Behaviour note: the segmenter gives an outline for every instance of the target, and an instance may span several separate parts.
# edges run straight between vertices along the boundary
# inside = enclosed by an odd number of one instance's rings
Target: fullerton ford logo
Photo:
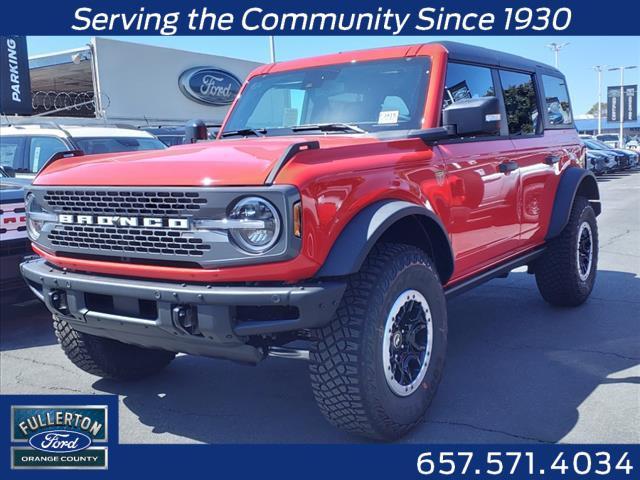
[[[95,225],[117,227],[133,227],[156,228],[163,228],[179,230],[189,230],[189,220],[185,218],[142,217],[85,215],[65,214],[59,214],[58,219],[61,224]]]
[[[107,426],[108,412],[108,405],[70,405],[66,406],[46,405],[31,406],[27,405],[14,405],[11,409],[12,415],[11,456],[11,465],[14,469],[37,468],[59,468],[106,469],[108,464],[108,430]]]
[[[89,447],[92,442],[91,438],[83,433],[69,430],[53,430],[41,432],[31,436],[28,441],[29,445],[38,450],[51,453],[68,453],[81,451]]]
[[[239,92],[241,87],[241,83],[239,79],[232,74],[226,71],[218,69],[206,67],[196,67],[184,71],[180,76],[178,81],[181,92],[187,97],[199,103],[216,106],[223,106],[231,104]]]

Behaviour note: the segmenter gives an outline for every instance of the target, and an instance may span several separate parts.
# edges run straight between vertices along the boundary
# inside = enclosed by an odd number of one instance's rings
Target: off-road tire
[[[316,340],[310,350],[310,374],[313,393],[323,415],[335,426],[348,432],[378,440],[391,440],[401,437],[422,421],[438,387],[444,366],[447,338],[447,312],[442,286],[433,262],[422,250],[409,245],[384,243],[375,246],[359,272],[348,279],[348,286],[331,323],[315,332]],[[397,396],[387,383],[382,357],[385,323],[394,302],[406,289],[416,289],[427,300],[433,323],[433,341],[430,360],[424,378],[409,396]]]
[[[169,364],[175,357],[175,353],[161,350],[143,348],[113,340],[80,332],[72,328],[68,322],[54,315],[53,320],[54,331],[64,352],[71,362],[81,369],[89,373],[100,377],[121,380],[132,380],[144,378],[161,370]]]
[[[582,196],[576,196],[571,211],[569,221],[559,236],[550,241],[545,252],[541,258],[536,261],[534,269],[537,286],[543,298],[549,303],[555,306],[572,307],[580,305],[589,297],[594,285],[596,276],[598,255],[598,235],[596,217],[595,213],[588,200]],[[581,225],[586,222],[590,228],[592,241],[592,260],[590,270],[584,280],[580,276],[578,257],[578,235],[581,230]]]

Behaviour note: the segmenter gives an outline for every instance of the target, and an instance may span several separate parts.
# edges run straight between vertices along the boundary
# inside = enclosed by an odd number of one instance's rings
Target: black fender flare
[[[452,275],[454,266],[454,259],[448,235],[441,221],[435,213],[425,207],[409,202],[397,200],[384,200],[373,203],[361,210],[348,224],[340,234],[331,249],[321,269],[317,272],[316,277],[338,277],[353,274],[359,271],[365,259],[381,236],[392,226],[397,222],[410,216],[416,217],[428,226],[428,231],[420,233],[429,236],[426,240],[434,251],[434,258],[442,284],[446,283]]]
[[[585,169],[578,167],[569,167],[562,173],[556,193],[548,230],[545,239],[549,240],[559,235],[568,223],[571,211],[575,198],[578,193],[585,196],[590,202],[595,212],[596,216],[601,213],[601,208],[599,190],[595,175],[591,172]]]

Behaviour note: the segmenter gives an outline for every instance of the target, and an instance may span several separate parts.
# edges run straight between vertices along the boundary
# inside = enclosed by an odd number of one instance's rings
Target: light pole
[[[619,100],[620,108],[620,116],[619,139],[617,148],[624,148],[623,137],[624,139],[624,105],[625,101],[624,92],[624,71],[637,68],[637,65],[630,66],[624,66],[614,67],[607,69],[610,71],[620,71],[620,96]]]
[[[554,42],[550,43],[545,46],[549,48],[554,52],[555,62],[555,67],[558,68],[559,66],[559,51],[566,46],[569,45],[569,42],[559,43]]]
[[[275,63],[276,59],[275,44],[275,37],[273,36],[269,36],[270,54],[270,61],[271,63]]]
[[[597,127],[599,136],[602,132],[602,75],[603,69],[607,67],[607,65],[597,65],[592,68],[597,72],[598,86],[598,97],[597,112],[598,118]]]

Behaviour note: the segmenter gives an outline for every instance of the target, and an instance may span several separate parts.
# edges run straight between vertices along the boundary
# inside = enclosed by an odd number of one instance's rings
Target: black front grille
[[[178,256],[202,256],[211,249],[211,245],[205,243],[199,238],[191,238],[173,230],[161,229],[117,228],[81,225],[58,225],[50,232],[48,237],[54,247],[67,248],[81,248],[95,251],[173,255]]]
[[[156,191],[96,190],[77,190],[53,191],[46,191],[44,199],[55,212],[67,212],[79,214],[90,214],[159,215],[164,216],[198,212],[207,202],[207,198],[202,198],[198,192]]]

